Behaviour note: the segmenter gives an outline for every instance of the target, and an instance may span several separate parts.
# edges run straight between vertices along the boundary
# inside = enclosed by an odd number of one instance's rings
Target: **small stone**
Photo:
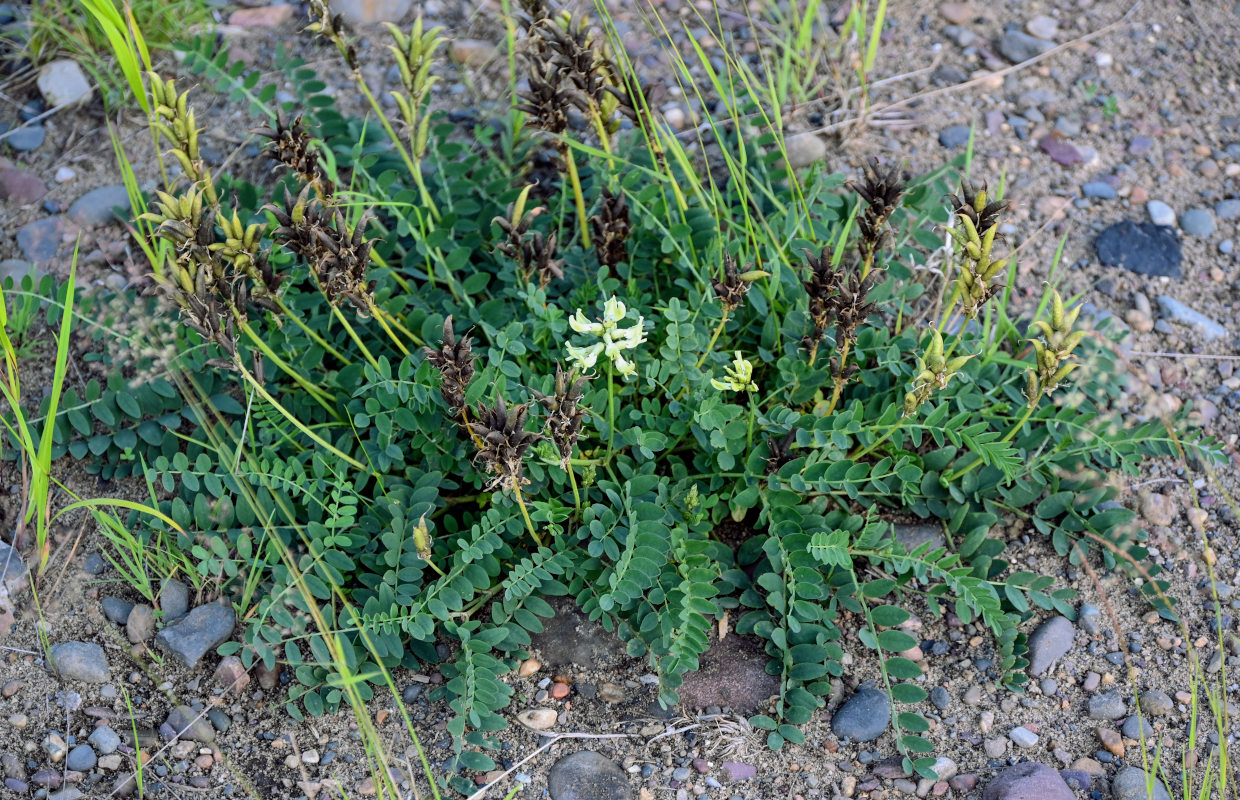
[[[52,646],[49,668],[53,669],[62,679],[82,681],[89,683],[106,683],[110,678],[110,669],[103,649],[98,644],[79,642],[66,642]]]
[[[209,743],[215,740],[216,732],[213,726],[209,722],[188,706],[180,705],[171,709],[166,720],[165,724],[171,728],[175,736],[191,741]]]
[[[1169,526],[1174,522],[1176,514],[1176,505],[1172,499],[1166,495],[1150,491],[1142,494],[1140,501],[1140,508],[1142,516],[1150,525],[1163,527]]]
[[[92,95],[92,86],[84,71],[75,61],[68,59],[61,59],[47,63],[40,68],[36,82],[38,89],[49,106],[53,107],[79,105],[89,101]]]
[[[162,583],[158,601],[159,605],[164,614],[164,622],[170,622],[181,618],[188,612],[189,600],[189,589],[183,582],[173,579],[167,579]]]
[[[941,131],[938,138],[941,145],[946,148],[951,149],[956,149],[968,143],[972,130],[971,126],[965,125],[952,125]]]
[[[938,10],[943,19],[954,25],[962,25],[972,20],[977,16],[977,12],[971,3],[965,2],[944,2],[939,5]]]
[[[604,682],[599,688],[599,697],[606,702],[610,704],[617,704],[625,701],[626,695],[622,687],[614,683],[608,682]]]
[[[542,668],[542,664],[537,660],[532,658],[523,661],[518,670],[519,677],[529,677],[535,674]]]
[[[1166,693],[1158,689],[1150,689],[1141,694],[1139,700],[1139,706],[1142,712],[1150,716],[1162,716],[1170,714],[1174,707],[1172,700]]]
[[[1112,729],[1104,727],[1098,727],[1096,731],[1097,738],[1106,751],[1117,757],[1123,757],[1125,753],[1125,748],[1119,733]]]
[[[1009,737],[1016,746],[1023,748],[1031,748],[1037,745],[1040,737],[1022,726],[1013,729],[1009,734]]]
[[[408,13],[412,5],[412,0],[332,0],[331,5],[332,13],[341,15],[346,22],[354,26],[371,25],[384,22],[397,23]]]
[[[1091,671],[1087,675],[1082,685],[1083,690],[1087,692],[1093,692],[1098,688],[1101,682],[1101,677],[1097,672]]]
[[[1147,212],[1152,223],[1159,226],[1169,227],[1174,226],[1176,222],[1176,218],[1174,210],[1167,203],[1157,200],[1150,200],[1146,205]]]
[[[1035,677],[1045,674],[1055,663],[1071,649],[1075,632],[1073,625],[1066,617],[1057,616],[1049,619],[1040,626],[1028,640],[1029,658],[1029,674]]]
[[[1218,248],[1219,252],[1225,255],[1230,255],[1234,250],[1235,245],[1232,239],[1226,239],[1218,243]]]
[[[949,781],[949,787],[958,792],[967,793],[972,791],[976,786],[978,782],[978,776],[973,774],[963,774],[957,776]]]
[[[521,712],[516,716],[520,723],[535,730],[546,730],[552,727],[557,723],[558,713],[555,709],[542,708],[540,709],[528,709]]]
[[[1078,624],[1081,629],[1091,636],[1097,635],[1101,629],[1101,611],[1098,607],[1091,604],[1083,604],[1080,608],[1078,614]]]
[[[1155,142],[1153,138],[1146,136],[1135,136],[1129,143],[1127,150],[1130,155],[1137,156],[1142,156],[1148,153],[1153,149]]]
[[[82,744],[71,749],[68,754],[65,761],[67,767],[71,770],[81,772],[87,772],[95,767],[97,760],[97,756],[94,750],[88,744]]]
[[[754,779],[757,775],[757,770],[755,766],[745,763],[729,761],[725,761],[721,763],[721,768],[728,781],[733,783]]]
[[[65,183],[73,180],[76,176],[76,172],[72,169],[63,165],[57,169],[54,176],[54,180],[58,183]]]
[[[1170,227],[1124,220],[1108,227],[1099,235],[1095,243],[1096,252],[1101,263],[1108,266],[1119,266],[1138,274],[1155,277],[1181,278],[1182,253],[1179,238],[1174,229]]]
[[[1000,773],[987,785],[982,794],[982,800],[1075,800],[1075,795],[1065,782],[1058,771],[1044,764],[1033,762],[1023,762],[1007,768]]]
[[[1127,712],[1123,699],[1117,691],[1111,691],[1095,695],[1089,699],[1089,718],[1094,719],[1115,720],[1125,716]]]
[[[1195,329],[1206,342],[1226,337],[1227,331],[1221,324],[1169,296],[1161,295],[1157,299],[1161,312],[1166,316]]]
[[[222,659],[217,667],[213,677],[216,684],[224,689],[238,692],[242,691],[250,683],[251,679],[240,658],[234,655],[229,655]]]
[[[1200,237],[1209,237],[1214,233],[1215,227],[1214,219],[1209,210],[1197,208],[1186,211],[1180,218],[1180,227],[1188,235]]]
[[[958,767],[956,762],[946,757],[938,757],[930,768],[941,781],[948,781],[958,773]]]
[[[947,690],[941,686],[935,686],[930,693],[930,699],[932,704],[940,711],[945,711],[951,706],[951,697]]]
[[[230,15],[228,21],[230,25],[241,27],[272,27],[280,25],[292,19],[295,13],[295,7],[290,4],[281,3],[263,7],[238,9]]]
[[[1240,199],[1230,199],[1221,201],[1215,205],[1214,212],[1216,217],[1221,220],[1230,220],[1240,218]]]
[[[871,687],[863,686],[837,710],[831,721],[831,729],[839,738],[847,738],[855,742],[865,742],[875,740],[887,729],[891,714],[890,700],[884,692]]]
[[[978,706],[982,702],[983,694],[981,687],[977,685],[973,685],[964,693],[963,700],[964,704],[968,706]]]
[[[21,713],[14,713],[8,717],[8,724],[13,728],[17,730],[24,730],[28,724],[28,719],[26,715]]]
[[[1114,800],[1171,800],[1170,795],[1163,783],[1156,778],[1152,778],[1152,787],[1148,786],[1151,780],[1145,771],[1137,767],[1123,767],[1111,781],[1111,792]]]
[[[43,741],[42,745],[52,763],[58,763],[64,759],[68,750],[67,745],[63,738],[58,734],[54,732],[49,734]]]
[[[154,633],[154,611],[149,605],[139,604],[134,606],[127,618],[126,625],[126,635],[130,642],[135,644],[147,641]]]
[[[1063,166],[1070,166],[1087,161],[1085,157],[1080,150],[1065,140],[1053,135],[1048,135],[1039,140],[1038,144],[1040,149],[1048,155],[1057,163]]]
[[[97,188],[85,193],[70,205],[67,215],[71,221],[84,226],[95,226],[107,224],[117,219],[117,212],[113,209],[119,209],[124,216],[130,212],[130,199],[127,191],[123,185],[115,184]]]
[[[1098,199],[1113,199],[1117,197],[1116,189],[1108,183],[1104,181],[1093,181],[1081,185],[1083,196]]]
[[[485,40],[471,39],[456,39],[451,42],[449,53],[452,60],[457,63],[467,66],[478,68],[485,66],[496,58],[498,54],[498,50],[494,43]]]
[[[626,773],[613,761],[593,751],[584,750],[574,753],[559,759],[552,765],[547,774],[547,790],[552,800],[629,800],[631,794]]]
[[[103,612],[106,618],[112,622],[119,625],[126,625],[129,616],[134,606],[134,604],[116,597],[108,596],[102,599],[101,603]]]
[[[39,201],[47,194],[48,188],[45,183],[36,176],[20,169],[8,168],[0,170],[0,199],[15,206],[29,205]]]
[[[34,151],[42,145],[46,138],[46,130],[43,126],[36,124],[27,124],[12,131],[3,141],[15,150],[23,152]]]
[[[785,140],[786,159],[789,167],[793,169],[802,169],[824,160],[828,154],[828,147],[826,141],[815,133],[808,132],[788,136]]]
[[[1054,18],[1042,15],[1033,18],[1026,23],[1026,30],[1030,35],[1043,40],[1053,40],[1058,31],[1058,22]]]
[[[1135,715],[1128,718],[1121,727],[1121,732],[1124,737],[1135,741],[1150,740],[1153,738],[1154,734],[1153,728],[1144,719]]]
[[[301,762],[308,765],[317,765],[320,761],[320,755],[317,749],[310,749],[305,751],[301,755]]]
[[[22,681],[12,680],[4,684],[3,689],[0,689],[0,694],[2,694],[4,698],[10,698],[17,694],[25,685]]]
[[[207,710],[207,718],[215,729],[220,732],[226,732],[231,725],[231,719],[222,711],[218,708],[212,707]]]
[[[95,749],[97,753],[104,755],[108,755],[116,752],[122,742],[119,736],[110,726],[102,726],[95,729],[88,738],[87,740]]]
[[[997,49],[1000,54],[1014,64],[1023,62],[1049,51],[1055,47],[1055,43],[1028,34],[1014,28],[1008,28],[997,44]]]
[[[233,607],[212,603],[197,607],[181,620],[159,632],[155,637],[156,647],[192,669],[204,655],[226,641],[231,634],[236,622],[236,616]]]

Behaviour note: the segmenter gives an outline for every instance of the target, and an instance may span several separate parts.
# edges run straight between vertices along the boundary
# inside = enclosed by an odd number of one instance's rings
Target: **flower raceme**
[[[723,380],[711,379],[711,385],[718,391],[750,392],[757,391],[757,385],[752,381],[753,369],[753,364],[744,358],[739,352],[734,352],[735,358],[731,365],[725,368],[725,376]]]
[[[644,329],[644,319],[638,314],[635,325],[625,328],[619,326],[627,314],[626,305],[613,295],[605,301],[602,321],[591,322],[579,308],[569,319],[569,325],[577,333],[599,337],[600,341],[584,346],[566,345],[567,354],[583,371],[594,367],[600,355],[604,355],[612,364],[621,376],[630,376],[636,374],[636,364],[624,356],[624,351],[635,349],[646,340]]]

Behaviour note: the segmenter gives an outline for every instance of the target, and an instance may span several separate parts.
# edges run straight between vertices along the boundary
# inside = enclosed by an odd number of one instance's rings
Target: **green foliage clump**
[[[262,189],[208,174],[197,152],[192,109],[172,82],[151,77],[153,121],[186,177],[162,193],[147,219],[171,246],[157,278],[186,324],[177,334],[181,387],[100,391],[94,421],[145,420],[96,447],[92,419],[73,417],[61,446],[143,464],[201,577],[218,582],[248,620],[243,642],[222,649],[293,669],[290,713],[333,710],[354,684],[365,698],[383,670],[442,660],[460,764],[486,770],[512,689],[501,680],[553,612],[548,599],[566,595],[658,669],[660,700],[671,705],[722,621],[763,640],[782,693],[771,714],[753,718],[773,748],[795,741],[839,674],[846,634],[878,652],[896,711],[898,742],[913,768],[927,769],[918,664],[901,655],[917,642],[901,629],[911,599],[991,630],[1002,680],[1018,687],[1026,661],[1018,624],[1039,608],[1071,615],[1071,593],[1006,558],[1005,525],[1045,534],[1064,557],[1114,559],[1094,539],[1142,555],[1132,517],[1105,478],[1174,448],[1159,420],[1128,424],[1113,411],[1126,385],[1106,325],[1087,335],[1074,328],[1078,310],[1047,289],[1030,330],[1008,316],[1017,272],[996,233],[1006,204],[967,184],[945,209],[942,172],[909,181],[875,162],[853,183],[837,175],[789,173],[762,106],[718,83],[723,102],[704,147],[711,171],[656,117],[619,49],[589,39],[580,21],[536,16],[527,34],[530,84],[501,126],[463,126],[428,108],[437,32],[394,32],[402,79],[394,120],[360,81],[374,116],[346,119],[314,84],[302,83],[303,116],[268,115],[268,153],[285,167],[278,186]],[[273,93],[200,51],[186,62],[266,109]],[[946,543],[908,550],[893,536],[892,520],[913,518],[940,523]],[[357,51],[325,15],[315,28],[351,60]],[[1217,457],[1208,442],[1187,442],[1201,458]],[[932,252],[945,277],[924,268]],[[143,434],[152,423],[176,437]]]

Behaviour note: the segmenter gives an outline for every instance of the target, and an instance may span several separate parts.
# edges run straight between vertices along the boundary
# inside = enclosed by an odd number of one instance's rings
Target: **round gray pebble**
[[[1213,217],[1208,210],[1199,208],[1186,211],[1180,218],[1181,229],[1187,234],[1200,237],[1208,237],[1214,233],[1215,225]]]

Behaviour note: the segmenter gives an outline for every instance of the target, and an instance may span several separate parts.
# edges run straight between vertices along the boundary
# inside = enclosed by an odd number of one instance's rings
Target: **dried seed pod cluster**
[[[279,224],[272,234],[274,239],[306,262],[314,273],[323,292],[334,305],[345,299],[351,301],[361,312],[370,312],[374,282],[367,279],[372,242],[365,239],[364,232],[370,216],[364,213],[351,231],[339,207],[330,207],[316,198],[309,198],[310,186],[305,186],[295,200],[287,194],[284,208],[270,203],[263,208],[271,212]]]
[[[493,221],[504,233],[506,238],[497,245],[496,250],[517,262],[526,282],[531,281],[536,274],[540,285],[543,289],[554,279],[563,277],[563,261],[557,257],[557,236],[554,231],[545,236],[542,232],[530,230],[533,222],[545,209],[541,207],[533,209],[527,213],[523,213],[530,186],[526,188],[518,201],[508,207],[508,217],[496,216]]]
[[[753,281],[763,277],[768,277],[770,273],[763,270],[749,270],[743,273],[739,271],[736,260],[729,254],[725,253],[723,257],[723,269],[724,273],[722,279],[711,281],[714,292],[725,312],[730,313],[743,305],[747,294]]]
[[[427,359],[441,374],[441,395],[454,414],[458,414],[466,407],[465,393],[475,373],[472,337],[466,334],[458,340],[454,333],[452,316],[448,316],[444,321],[441,345],[438,349],[430,347],[423,348]]]
[[[1061,296],[1054,290],[1052,300],[1051,321],[1037,320],[1031,326],[1043,335],[1041,339],[1030,338],[1036,357],[1036,368],[1027,371],[1025,395],[1031,405],[1035,404],[1041,396],[1051,394],[1080,363],[1069,360],[1074,357],[1074,351],[1086,335],[1084,331],[1072,331],[1081,309],[1080,305],[1066,312]]]
[[[320,198],[328,198],[334,194],[335,187],[326,174],[318,151],[312,144],[312,138],[299,115],[290,123],[278,114],[274,127],[262,127],[252,131],[257,135],[270,140],[266,148],[269,154],[276,162],[296,174],[302,184],[312,185]]]
[[[803,285],[809,297],[809,312],[813,330],[806,338],[806,344],[816,349],[818,342],[831,325],[836,325],[836,345],[841,348],[845,342],[855,341],[856,330],[864,320],[877,311],[877,306],[868,299],[868,294],[877,284],[884,273],[880,270],[872,270],[864,277],[857,271],[846,273],[831,263],[832,254],[830,247],[824,247],[818,258],[808,254],[806,261],[810,273]]]
[[[349,69],[355,72],[359,69],[359,61],[356,46],[348,37],[347,28],[342,15],[331,13],[329,0],[309,0],[309,11],[312,22],[307,26],[306,30],[331,41],[337,48]]]
[[[961,248],[960,274],[957,280],[957,292],[961,302],[962,312],[967,319],[974,319],[981,308],[998,289],[990,281],[1009,265],[1007,259],[993,259],[992,252],[999,225],[999,214],[1009,206],[1005,201],[989,201],[985,185],[977,189],[962,181],[959,195],[950,196],[959,225],[946,229]]]
[[[579,406],[583,392],[589,378],[579,375],[575,369],[565,373],[561,367],[557,364],[554,395],[546,395],[536,390],[532,392],[535,398],[548,412],[546,428],[560,455],[562,468],[568,469],[573,450],[580,436],[585,411]]]
[[[501,395],[493,406],[479,405],[476,411],[476,420],[468,423],[468,429],[475,439],[478,450],[476,457],[485,467],[486,471],[496,475],[491,482],[491,488],[517,492],[526,481],[523,476],[523,463],[526,451],[542,438],[540,434],[524,430],[528,415],[529,404],[522,404],[509,408]]]
[[[893,212],[898,208],[906,187],[896,166],[884,169],[876,157],[864,165],[864,177],[861,181],[852,180],[847,185],[863,200],[863,208],[857,219],[857,224],[860,235],[858,250],[862,266],[861,271],[863,275],[868,274],[876,255],[887,243],[891,236],[888,223]]]
[[[600,265],[606,266],[614,272],[614,268],[627,259],[627,240],[631,229],[629,211],[623,194],[615,194],[605,187],[602,189],[599,210],[590,220],[594,235],[595,248]]]

